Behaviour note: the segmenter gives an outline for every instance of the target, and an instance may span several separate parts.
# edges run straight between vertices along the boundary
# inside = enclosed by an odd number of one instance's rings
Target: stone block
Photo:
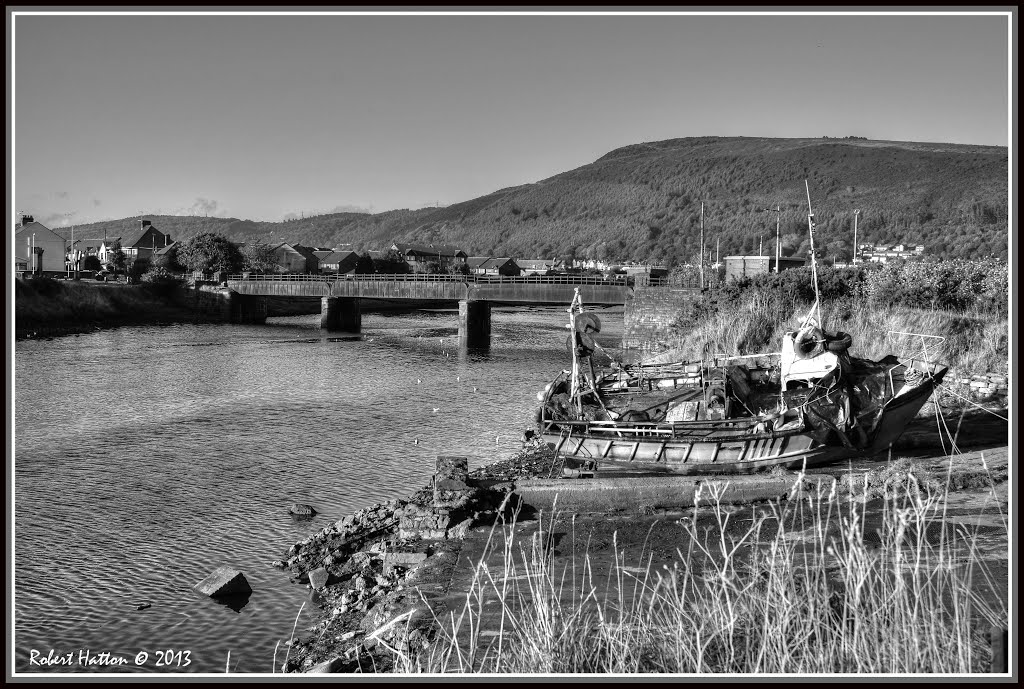
[[[218,597],[250,594],[252,589],[242,572],[226,566],[218,568],[200,582],[195,585],[194,590],[211,597]]]
[[[328,572],[325,568],[321,567],[311,571],[309,574],[309,580],[310,584],[313,589],[321,589],[328,584],[330,576]]]
[[[289,508],[289,513],[294,515],[308,517],[315,516],[316,512],[313,507],[305,504],[295,503]]]

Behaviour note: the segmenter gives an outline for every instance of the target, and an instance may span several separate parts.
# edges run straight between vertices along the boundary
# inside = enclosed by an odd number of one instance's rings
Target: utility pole
[[[775,273],[779,272],[779,266],[781,255],[780,228],[781,210],[781,205],[779,204],[776,209],[766,208],[761,210],[764,212],[775,212],[777,216],[776,233],[776,250]]]
[[[853,249],[852,264],[856,266],[858,252],[857,231],[858,217],[861,211],[858,209],[854,209],[854,238]]]
[[[699,266],[700,274],[700,287],[702,291],[704,287],[703,252],[704,246],[704,201],[701,202],[700,221],[700,252],[699,250],[700,260]]]

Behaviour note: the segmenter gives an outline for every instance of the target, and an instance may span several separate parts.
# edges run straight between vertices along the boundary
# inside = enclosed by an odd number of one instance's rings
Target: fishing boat
[[[600,469],[625,469],[683,474],[744,473],[772,467],[809,468],[847,459],[874,455],[886,451],[920,410],[947,373],[947,366],[929,360],[941,338],[918,334],[923,345],[916,356],[887,355],[880,362],[851,356],[852,337],[841,332],[829,333],[821,328],[820,303],[817,299],[797,329],[784,334],[779,351],[743,356],[717,356],[706,346],[699,361],[650,362],[596,369],[592,355],[599,347],[592,336],[601,330],[598,315],[584,310],[578,289],[569,310],[569,349],[573,364],[539,394],[539,436],[563,461],[564,474],[580,477]],[[813,247],[813,214],[809,212],[809,222]],[[812,259],[812,277],[817,291],[816,269]]]

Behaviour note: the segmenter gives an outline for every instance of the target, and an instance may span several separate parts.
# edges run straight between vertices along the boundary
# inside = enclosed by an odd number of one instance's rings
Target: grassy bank
[[[145,284],[129,285],[35,279],[31,280],[17,280],[15,286],[15,324],[16,338],[47,337],[122,325],[189,320],[195,320],[196,316],[189,309],[174,305],[169,287]]]
[[[873,265],[844,268],[821,267],[816,284],[810,267],[734,279],[702,294],[699,299],[681,305],[676,319],[663,339],[665,344],[679,348],[683,357],[697,359],[706,343],[713,352],[725,355],[751,354],[778,348],[784,332],[800,329],[801,318],[811,315],[815,299],[820,299],[821,326],[828,332],[846,332],[852,336],[851,355],[878,360],[888,354],[943,362],[951,368],[954,377],[1006,371],[1008,360],[1008,278],[1005,264],[989,260]]]
[[[928,357],[946,363],[957,376],[1006,369],[1008,358],[1008,320],[1004,317],[888,306],[872,306],[848,302],[825,305],[821,310],[824,329],[830,332],[844,331],[852,336],[851,352],[856,356],[878,360],[888,354],[909,355],[923,353],[923,346],[928,345]],[[799,330],[799,318],[808,314],[811,305],[807,303],[784,306],[753,293],[741,301],[736,309],[717,312],[698,324],[679,326],[668,344],[680,350],[684,358],[699,359],[704,343],[711,342],[713,351],[723,355],[755,353],[780,342],[785,332]],[[934,339],[892,334],[900,332],[930,335],[945,338],[941,343]]]

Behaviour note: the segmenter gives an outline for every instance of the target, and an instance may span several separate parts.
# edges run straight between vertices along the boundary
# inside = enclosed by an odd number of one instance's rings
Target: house
[[[121,246],[129,262],[137,260],[149,260],[156,249],[166,247],[172,243],[170,236],[157,230],[149,220],[142,219],[138,230],[129,235],[122,241]]]
[[[551,270],[557,269],[558,265],[557,259],[516,259],[516,262],[522,271],[522,275],[542,275]]]
[[[23,259],[24,270],[37,275],[49,274],[53,275],[65,273],[68,244],[64,237],[26,215],[21,217],[21,221],[15,232],[15,254],[16,266]]]
[[[102,242],[97,253],[97,255],[103,265],[109,265],[112,259],[113,253],[116,247],[120,246],[121,241],[119,236],[116,238],[105,238]]]
[[[274,247],[275,273],[317,273],[319,261],[315,254],[307,247],[298,244],[294,245],[283,243]]]
[[[517,276],[521,274],[521,269],[513,258],[506,257],[467,257],[466,264],[471,274],[486,275]]]
[[[319,258],[319,273],[329,273],[344,274],[353,272],[359,259],[359,255],[352,251],[333,251]]]
[[[154,261],[162,257],[166,256],[172,252],[176,252],[177,242],[172,242],[164,247],[158,248],[153,252],[150,260]]]
[[[456,247],[447,245],[423,245],[394,243],[390,248],[399,252],[404,256],[411,269],[415,272],[429,272],[429,264],[437,263],[442,271],[446,270],[453,266],[464,265],[468,256],[465,252]]]
[[[725,272],[725,280],[736,279],[746,276],[750,276],[772,272],[776,272],[776,261],[774,256],[760,255],[750,256],[724,256]],[[807,260],[802,257],[781,257],[778,262],[778,271],[805,266]]]
[[[322,261],[322,259],[334,253],[334,250],[330,249],[313,249],[313,254],[317,257],[318,261]],[[323,267],[321,262],[321,268]]]

